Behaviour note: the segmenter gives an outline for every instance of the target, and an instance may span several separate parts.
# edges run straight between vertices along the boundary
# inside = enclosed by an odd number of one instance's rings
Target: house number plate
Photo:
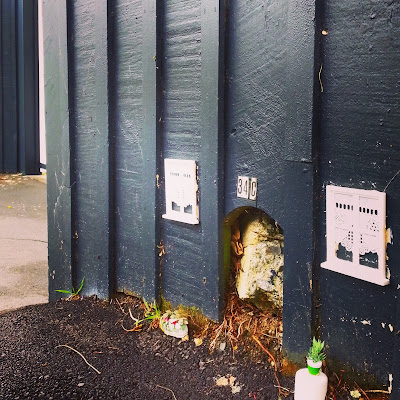
[[[257,196],[257,178],[250,178],[246,176],[238,176],[237,187],[237,197],[242,198],[253,200],[256,200]]]

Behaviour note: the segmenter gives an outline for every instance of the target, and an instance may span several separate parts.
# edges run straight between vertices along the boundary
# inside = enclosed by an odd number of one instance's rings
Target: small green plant
[[[316,363],[325,359],[326,355],[323,351],[324,346],[324,342],[322,342],[318,339],[317,341],[315,337],[313,339],[313,344],[309,351],[307,358],[312,361]]]
[[[73,286],[72,289],[73,290],[64,290],[60,289],[56,290],[56,292],[65,293],[65,294],[69,294],[71,298],[77,297],[82,289],[83,287],[85,277],[83,277],[83,278],[78,289],[79,290],[75,290]]]
[[[152,303],[148,303],[144,298],[143,300],[145,312],[144,310],[145,321],[146,320],[150,321],[150,327],[153,328],[157,327],[159,323],[161,316],[161,309],[157,306],[156,302]]]

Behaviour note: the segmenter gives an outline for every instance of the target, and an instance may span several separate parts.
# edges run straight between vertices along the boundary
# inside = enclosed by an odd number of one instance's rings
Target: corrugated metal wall
[[[27,174],[39,174],[39,169],[38,94],[38,53],[37,30],[37,0],[1,0],[0,5],[0,150],[0,172],[21,172]]]

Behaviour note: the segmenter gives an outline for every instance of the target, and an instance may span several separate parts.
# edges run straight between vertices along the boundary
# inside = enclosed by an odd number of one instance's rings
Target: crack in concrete
[[[47,245],[48,241],[46,241],[35,239],[18,238],[14,238],[0,237],[0,240],[12,240],[29,241],[45,243],[46,243]]]

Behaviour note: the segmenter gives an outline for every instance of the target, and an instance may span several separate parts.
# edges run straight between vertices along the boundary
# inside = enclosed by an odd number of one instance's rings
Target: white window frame
[[[321,264],[322,268],[337,272],[349,276],[383,286],[390,284],[386,274],[386,193],[373,190],[365,190],[327,185],[326,190],[326,229],[327,251],[327,260]],[[374,268],[359,264],[359,259],[362,236],[370,232],[376,241],[375,247],[378,258],[378,268]],[[353,256],[351,261],[339,259],[336,254],[339,245],[338,240],[338,231],[344,231],[350,229],[349,233],[352,249]],[[367,211],[370,216],[370,220],[373,224],[373,230],[366,231],[361,220],[368,218]],[[341,202],[337,200],[345,197],[347,201]],[[340,224],[344,225],[345,229],[339,229]],[[342,220],[345,215],[345,221]],[[336,211],[340,206],[340,210]]]
[[[164,159],[165,185],[166,213],[162,215],[162,218],[194,225],[199,224],[198,190],[197,177],[197,166],[195,160]],[[185,213],[185,207],[191,207],[191,213]],[[179,211],[173,209],[172,202],[178,206]]]

